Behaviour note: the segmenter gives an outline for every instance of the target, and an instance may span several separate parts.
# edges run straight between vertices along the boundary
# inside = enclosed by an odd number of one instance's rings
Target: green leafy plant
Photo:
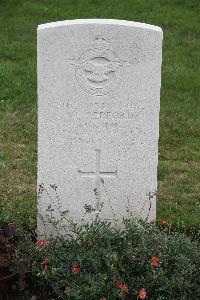
[[[21,259],[28,263],[28,270],[39,280],[50,286],[59,299],[73,299],[77,300],[92,299],[100,300],[127,299],[200,299],[200,247],[198,243],[191,240],[183,234],[173,233],[169,233],[168,226],[169,226],[165,220],[161,226],[161,229],[152,224],[148,224],[126,220],[118,227],[114,227],[111,223],[99,220],[95,220],[94,222],[80,226],[76,223],[65,238],[60,236],[53,236],[45,240],[40,240],[35,244],[30,238],[26,237],[26,241],[19,247],[16,256],[17,260]]]

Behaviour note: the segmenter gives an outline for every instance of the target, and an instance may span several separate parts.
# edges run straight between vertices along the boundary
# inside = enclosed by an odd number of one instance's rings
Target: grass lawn
[[[36,29],[38,24],[60,20],[82,18],[107,18],[124,19],[148,23],[161,26],[164,33],[162,79],[160,125],[157,212],[158,220],[165,218],[179,226],[195,227],[200,228],[200,103],[198,95],[200,73],[199,62],[199,44],[200,4],[199,0],[80,0],[0,0],[0,190],[0,223],[10,221],[33,229],[36,223],[36,175],[37,153],[37,106],[36,83]]]

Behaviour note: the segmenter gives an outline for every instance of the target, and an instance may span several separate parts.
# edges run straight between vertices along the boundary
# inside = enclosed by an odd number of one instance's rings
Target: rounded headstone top
[[[116,25],[123,26],[132,27],[152,30],[163,33],[161,28],[157,26],[144,23],[129,21],[125,20],[111,19],[76,19],[74,20],[70,20],[60,21],[42,24],[38,26],[38,30],[41,30],[51,28],[66,26],[75,25],[86,25],[93,24],[112,25]]]

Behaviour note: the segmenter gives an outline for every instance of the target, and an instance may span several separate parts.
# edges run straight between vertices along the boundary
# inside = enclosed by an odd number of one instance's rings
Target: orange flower
[[[44,258],[41,262],[41,265],[48,265],[49,261],[48,258]]]
[[[139,293],[139,299],[145,299],[147,295],[147,293],[145,289],[143,288],[142,288]]]
[[[161,225],[167,225],[168,223],[169,222],[165,219],[162,219],[161,221]]]
[[[121,289],[123,288],[123,283],[121,282],[117,282],[116,284],[116,288]]]
[[[128,288],[126,284],[122,282],[117,282],[116,284],[116,288],[121,289],[124,293],[128,293]]]
[[[152,266],[155,267],[159,266],[160,262],[160,259],[158,257],[154,256],[152,256],[150,261]]]
[[[78,273],[79,271],[78,263],[77,265],[76,263],[72,265],[72,269],[73,273]]]
[[[46,243],[46,241],[44,240],[39,240],[38,243],[39,246],[44,246]]]

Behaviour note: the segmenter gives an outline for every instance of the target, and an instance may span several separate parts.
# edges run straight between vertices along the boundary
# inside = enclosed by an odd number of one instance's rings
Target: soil
[[[55,300],[57,299],[51,290],[52,289],[48,286],[49,285],[44,283],[40,283],[35,279],[30,277],[30,274],[27,275],[25,281],[24,279],[24,283],[19,285],[19,275],[15,273],[11,273],[11,274],[1,277],[0,278],[0,300]]]

